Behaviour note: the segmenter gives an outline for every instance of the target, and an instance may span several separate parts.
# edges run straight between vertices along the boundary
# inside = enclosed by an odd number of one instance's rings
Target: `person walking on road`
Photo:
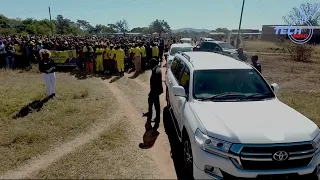
[[[156,114],[156,116],[154,120],[155,123],[153,127],[153,130],[156,132],[159,127],[160,121],[160,96],[163,92],[162,79],[162,74],[161,69],[158,65],[158,60],[154,58],[153,57],[150,61],[150,64],[152,68],[152,73],[150,79],[150,90],[148,100],[148,112],[143,115],[146,116],[147,116],[147,122],[145,126],[146,128],[146,130],[148,130],[152,128],[151,123],[152,115],[152,111],[153,105],[155,106]]]

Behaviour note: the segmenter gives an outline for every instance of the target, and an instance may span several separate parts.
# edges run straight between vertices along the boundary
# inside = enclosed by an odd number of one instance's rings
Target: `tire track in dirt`
[[[75,137],[73,140],[66,142],[39,156],[29,160],[21,166],[14,170],[10,170],[4,174],[0,176],[0,179],[24,179],[28,178],[33,175],[38,173],[40,170],[48,168],[49,166],[63,157],[74,151],[78,148],[95,139],[106,130],[113,124],[120,120],[123,115],[121,114],[119,108],[107,121],[103,119],[99,120],[98,119],[98,123],[94,123],[87,131]]]
[[[161,179],[177,179],[174,166],[170,154],[170,147],[168,143],[169,142],[162,124],[158,130],[160,133],[153,147],[149,149],[143,150],[150,153],[150,157],[152,157],[157,165],[162,177],[158,177]],[[122,106],[126,111],[127,116],[132,119],[131,123],[135,128],[137,130],[134,139],[141,140],[142,142],[142,137],[145,132],[144,124],[145,120],[141,117],[142,113],[132,102],[128,101],[127,95],[122,91],[115,85],[117,83],[109,83],[105,85],[108,86],[110,91],[118,97],[121,97],[123,100],[124,106]],[[145,88],[149,87],[147,84],[137,81],[136,82],[140,85],[147,91],[149,90]],[[139,140],[136,144],[138,145]],[[126,78],[128,77],[126,74]],[[128,79],[131,80],[133,79]],[[151,169],[146,169],[149,170]]]

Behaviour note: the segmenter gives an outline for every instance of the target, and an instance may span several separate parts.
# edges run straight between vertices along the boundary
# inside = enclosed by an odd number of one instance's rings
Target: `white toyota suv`
[[[248,179],[252,178],[275,179],[285,179],[292,177],[303,179],[317,179],[320,157],[319,153],[320,139],[319,129],[316,124],[301,114],[280,101],[275,95],[279,90],[279,86],[275,84],[268,85],[266,81],[258,71],[249,64],[219,54],[207,52],[180,52],[175,55],[173,62],[167,71],[166,80],[166,86],[167,101],[170,114],[182,147],[186,169],[190,176],[196,179]]]
[[[174,55],[180,51],[181,52],[188,52],[193,51],[193,46],[191,44],[187,43],[179,43],[177,44],[172,44],[168,52],[165,53],[165,56],[168,56],[167,61],[167,67],[171,65],[172,61],[173,61]]]

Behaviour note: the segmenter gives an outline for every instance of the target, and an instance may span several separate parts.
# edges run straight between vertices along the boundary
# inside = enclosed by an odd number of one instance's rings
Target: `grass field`
[[[270,53],[282,53],[287,51],[285,50],[277,44],[272,42],[263,41],[259,40],[251,40],[249,41],[244,41],[242,46],[243,46],[244,49],[249,52],[253,52]],[[318,45],[313,45],[314,50],[313,53],[315,55],[320,55],[320,46]]]
[[[36,100],[41,100],[46,97],[45,86],[41,75],[31,72],[20,73],[17,71],[1,71],[0,74],[0,105],[0,174],[48,150],[55,145],[59,144],[84,131],[93,123],[109,116],[117,109],[117,103],[112,94],[100,84],[92,80],[77,81],[76,78],[65,73],[58,73],[57,78],[57,99],[46,102],[42,107],[31,107],[31,113],[24,113],[25,117],[14,119],[13,118],[23,107]]]
[[[278,95],[279,99],[308,117],[320,126],[320,59],[313,59],[312,63],[295,62],[288,60],[283,56],[259,55],[259,58],[262,65],[262,73],[263,75],[269,83],[278,83],[281,89]]]

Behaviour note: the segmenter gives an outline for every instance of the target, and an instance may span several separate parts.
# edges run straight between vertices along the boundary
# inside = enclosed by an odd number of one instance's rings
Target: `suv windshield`
[[[180,43],[191,43],[191,40],[180,40]]]
[[[206,100],[211,98],[209,97],[220,99],[218,100],[225,99],[231,100],[230,99],[244,100],[253,99],[257,100],[262,99],[274,97],[273,93],[266,83],[256,71],[252,69],[225,69],[221,70],[198,70],[194,71],[194,75],[193,88],[194,88],[193,93],[195,99]]]
[[[219,46],[224,49],[235,49],[231,44],[227,43],[218,43]]]
[[[193,48],[191,47],[173,47],[172,49],[171,47],[170,54],[172,56],[176,54],[176,53],[180,51],[183,52],[189,52],[193,51]]]

